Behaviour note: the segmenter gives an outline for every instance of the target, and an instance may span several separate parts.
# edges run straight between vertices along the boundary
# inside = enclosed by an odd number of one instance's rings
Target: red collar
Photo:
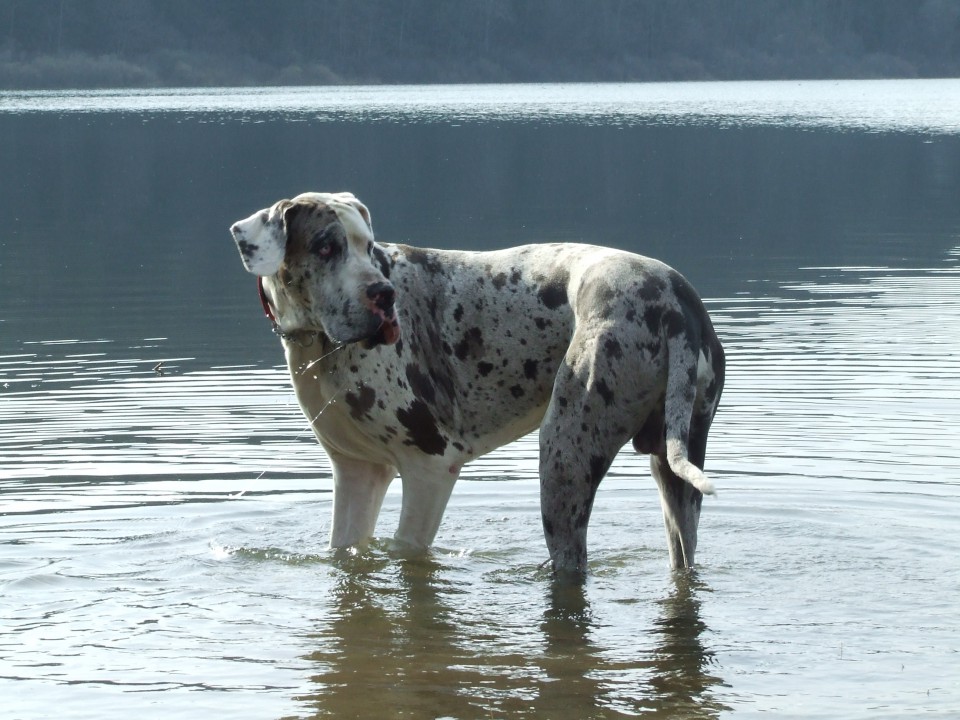
[[[276,324],[276,319],[270,305],[263,286],[263,277],[258,276],[257,280],[259,296],[265,316],[275,324]]]

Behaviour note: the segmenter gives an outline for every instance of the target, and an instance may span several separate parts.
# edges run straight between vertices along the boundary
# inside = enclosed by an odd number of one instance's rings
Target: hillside
[[[270,0],[0,0],[0,88],[124,87],[365,83],[491,82],[904,77],[960,76],[960,0]]]

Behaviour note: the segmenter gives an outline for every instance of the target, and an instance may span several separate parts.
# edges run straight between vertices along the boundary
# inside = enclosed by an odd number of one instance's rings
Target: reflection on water
[[[712,655],[701,638],[706,628],[699,615],[700,594],[709,590],[691,573],[676,573],[668,596],[656,601],[657,613],[648,628],[636,627],[637,638],[622,637],[608,643],[584,588],[556,587],[543,573],[528,589],[546,588],[545,597],[515,598],[489,585],[479,608],[475,583],[450,579],[450,568],[428,559],[399,560],[374,552],[339,559],[333,601],[319,630],[309,636],[317,649],[307,657],[315,665],[314,691],[300,698],[316,717],[377,718],[389,707],[393,717],[476,717],[607,718],[628,716],[714,718],[726,707],[713,697],[712,689],[721,683]]]
[[[656,628],[661,640],[661,648],[656,656],[656,674],[651,680],[651,685],[662,699],[663,715],[680,713],[687,717],[712,717],[721,710],[731,709],[711,699],[710,689],[722,681],[717,675],[720,671],[714,653],[705,647],[703,636],[707,628],[700,616],[701,595],[710,591],[707,585],[699,581],[695,572],[675,576],[676,590],[659,603],[662,614],[656,622]]]

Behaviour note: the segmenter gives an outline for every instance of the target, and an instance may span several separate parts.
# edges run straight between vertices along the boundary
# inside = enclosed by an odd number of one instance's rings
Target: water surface
[[[0,245],[0,692],[7,717],[241,717],[580,718],[650,717],[949,718],[960,705],[957,506],[960,499],[960,340],[960,147],[957,81],[921,82],[442,87],[0,94],[0,162],[5,172]],[[481,249],[552,239],[600,242],[659,257],[681,269],[702,292],[728,352],[728,383],[708,449],[708,467],[720,493],[705,502],[696,573],[670,573],[655,488],[643,458],[623,451],[599,493],[590,532],[591,578],[582,590],[558,593],[540,564],[547,558],[539,522],[535,435],[466,466],[433,551],[426,558],[398,555],[388,541],[399,517],[399,486],[389,493],[372,548],[355,554],[327,551],[331,490],[329,465],[301,417],[249,276],[243,272],[225,228],[253,210],[307,189],[352,189],[370,205],[379,238],[431,246]]]

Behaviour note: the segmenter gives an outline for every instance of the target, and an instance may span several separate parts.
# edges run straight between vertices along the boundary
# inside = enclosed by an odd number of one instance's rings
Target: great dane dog
[[[246,270],[259,277],[261,299],[281,338],[298,401],[332,463],[334,486],[331,546],[362,546],[371,536],[389,483],[399,473],[403,483],[397,542],[423,549],[433,542],[453,487],[464,464],[539,427],[541,522],[555,572],[580,578],[586,572],[588,523],[597,488],[621,447],[631,440],[636,451],[651,455],[651,469],[659,488],[672,566],[680,568],[693,565],[702,496],[714,490],[702,471],[708,432],[721,395],[725,369],[724,352],[701,300],[682,275],[657,260],[613,249],[575,244],[537,244],[490,252],[446,251],[375,242],[369,209],[349,193],[307,193],[275,204],[233,224],[231,231]]]

